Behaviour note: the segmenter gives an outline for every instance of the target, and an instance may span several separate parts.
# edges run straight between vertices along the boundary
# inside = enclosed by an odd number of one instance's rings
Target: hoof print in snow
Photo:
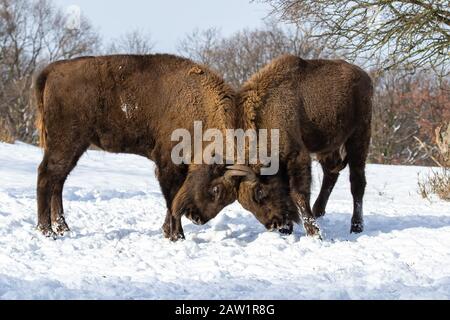
[[[351,226],[350,234],[351,233],[359,233],[363,232],[364,228],[364,227],[363,223],[353,223]]]

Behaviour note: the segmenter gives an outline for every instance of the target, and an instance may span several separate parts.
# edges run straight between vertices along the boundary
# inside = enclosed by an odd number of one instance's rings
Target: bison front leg
[[[171,213],[172,202],[183,183],[186,177],[186,169],[182,167],[178,167],[170,163],[163,165],[161,164],[156,167],[156,175],[159,181],[164,197],[166,201],[167,209],[166,215],[162,230],[164,237],[169,239],[172,241],[176,241],[185,238],[181,222],[181,216],[177,217]]]
[[[166,215],[163,226],[162,227],[163,234],[165,238],[170,238],[171,230],[171,218],[172,218],[170,210],[167,210]]]
[[[170,230],[170,235],[169,239],[172,241],[184,240],[185,238],[181,222],[181,216],[177,217],[173,217],[173,215],[171,219]]]
[[[310,196],[309,193],[297,191],[291,194],[300,212],[300,214],[305,231],[308,236],[317,237],[321,239],[320,229],[312,212],[310,206],[309,200]]]
[[[313,214],[310,205],[311,174],[311,160],[309,154],[301,154],[290,161],[289,160],[288,167],[289,181],[291,196],[299,211],[302,222],[307,235],[321,239],[321,235],[319,227]]]
[[[181,216],[178,220],[174,217],[173,217],[170,210],[167,210],[165,221],[162,227],[162,230],[165,238],[169,239],[172,241],[176,241],[180,239],[185,239],[185,238],[181,222]]]

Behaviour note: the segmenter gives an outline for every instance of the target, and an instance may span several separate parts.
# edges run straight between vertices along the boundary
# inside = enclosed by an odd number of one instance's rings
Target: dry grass
[[[0,142],[13,143],[14,141],[13,137],[10,134],[8,130],[7,130],[3,119],[0,119]]]
[[[432,171],[432,173],[423,180],[418,181],[420,195],[425,198],[430,199],[431,194],[435,194],[440,198],[447,201],[450,201],[450,123],[439,127],[435,131],[436,135],[435,140],[439,155],[438,158],[432,158],[441,168],[437,171]]]
[[[418,183],[419,187],[419,191],[423,198],[429,199],[432,194],[436,195],[443,200],[450,201],[450,168],[442,168],[437,171],[432,171],[432,173],[423,180],[421,182],[420,178]]]

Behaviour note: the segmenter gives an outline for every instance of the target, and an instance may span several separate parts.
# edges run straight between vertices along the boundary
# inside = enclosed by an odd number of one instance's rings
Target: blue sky
[[[175,53],[177,42],[194,29],[205,29],[211,27],[219,27],[225,36],[246,27],[252,28],[261,26],[270,9],[268,5],[260,3],[251,3],[247,0],[163,0],[159,1],[153,0],[59,0],[54,0],[55,4],[63,9],[71,5],[80,6],[82,14],[89,18],[92,23],[104,38],[108,40],[126,32],[136,29],[150,33],[156,46],[155,50],[161,52],[170,52]]]

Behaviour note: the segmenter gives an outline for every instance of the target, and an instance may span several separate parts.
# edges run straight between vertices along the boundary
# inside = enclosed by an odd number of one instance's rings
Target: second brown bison
[[[240,183],[238,197],[239,202],[256,216],[266,227],[271,228],[274,216],[279,216],[282,211],[292,221],[298,221],[299,217],[293,213],[294,208],[298,208],[307,234],[321,237],[315,218],[324,215],[328,199],[341,171],[348,163],[350,171],[350,180],[354,206],[350,231],[357,233],[363,231],[363,196],[366,184],[365,165],[371,134],[372,81],[368,75],[358,67],[340,60],[305,60],[289,54],[276,59],[250,78],[243,86],[239,94],[238,111],[242,113],[240,127],[247,129],[280,129],[280,172],[274,176],[259,176],[261,165],[240,168],[247,173],[247,177]],[[310,206],[311,172],[311,154],[315,154],[322,167],[324,175],[320,193],[312,210]]]

